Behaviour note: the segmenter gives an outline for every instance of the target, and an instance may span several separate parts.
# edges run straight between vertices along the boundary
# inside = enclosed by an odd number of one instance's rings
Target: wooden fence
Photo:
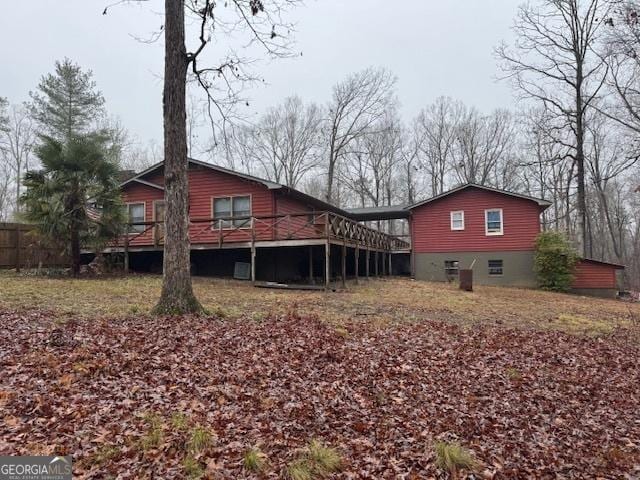
[[[58,266],[65,266],[69,264],[68,258],[58,249],[46,247],[39,241],[34,225],[13,223],[0,223],[0,268],[15,268],[19,270],[22,268],[34,268],[40,265],[45,267]]]

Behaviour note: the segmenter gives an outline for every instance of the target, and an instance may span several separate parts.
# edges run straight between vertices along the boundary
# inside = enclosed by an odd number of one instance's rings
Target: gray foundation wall
[[[529,287],[537,287],[536,277],[533,268],[534,251],[509,251],[507,252],[464,252],[442,253],[414,253],[415,278],[419,280],[436,281],[447,281],[451,280],[445,273],[445,261],[452,260],[458,260],[460,269],[470,268],[475,258],[475,263],[473,267],[473,279],[475,284]],[[489,276],[488,271],[488,260],[503,260],[503,276]]]

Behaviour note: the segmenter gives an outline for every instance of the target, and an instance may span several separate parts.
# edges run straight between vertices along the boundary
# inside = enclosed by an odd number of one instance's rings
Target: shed
[[[611,298],[615,298],[618,292],[618,283],[617,272],[626,268],[622,265],[586,258],[581,258],[576,265],[574,273],[574,279],[572,283],[572,292],[579,294]]]

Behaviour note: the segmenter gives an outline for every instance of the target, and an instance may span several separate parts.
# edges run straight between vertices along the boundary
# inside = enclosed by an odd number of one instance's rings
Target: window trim
[[[487,273],[489,277],[500,277],[504,275],[504,260],[502,259],[488,259],[487,262]],[[501,266],[500,267],[501,273],[491,273],[491,269],[490,262],[501,262]],[[499,268],[497,267],[492,267],[495,268]]]
[[[224,219],[216,219],[215,214],[215,209],[214,207],[216,199],[229,199],[230,201],[231,215],[232,219],[234,215],[233,208],[233,198],[242,197],[247,197],[249,200],[249,216],[252,217],[253,215],[253,203],[252,194],[249,193],[245,194],[241,194],[227,195],[215,196],[211,197],[211,215],[212,221],[211,230],[220,230],[216,225],[218,220],[226,220]],[[222,230],[236,230],[241,229],[245,230],[252,228],[250,221],[247,226],[237,226],[233,225],[233,220],[231,225],[226,227],[222,227]]]
[[[485,236],[500,236],[504,235],[504,217],[502,208],[493,208],[489,209],[485,209]],[[489,231],[488,223],[488,216],[489,212],[499,212],[500,216],[500,231],[492,231],[494,232]]]
[[[131,236],[132,235],[139,235],[143,234],[146,227],[145,225],[139,225],[142,227],[142,231],[138,232],[139,231],[133,231],[129,230],[134,226],[128,224],[133,222],[131,222],[131,217],[129,207],[132,205],[143,205],[143,222],[147,221],[146,220],[146,201],[133,201],[131,202],[126,202],[125,205],[127,209],[127,235]]]
[[[450,227],[452,231],[461,231],[465,230],[465,219],[464,210],[458,210],[456,211],[451,211],[450,214]],[[454,226],[454,215],[456,214],[461,214],[461,217],[462,225],[459,229]]]
[[[155,199],[157,200],[153,200],[153,209],[152,213],[153,221],[155,222],[157,221],[156,214],[156,207],[157,203],[161,202],[165,203],[165,219],[166,217],[166,203],[164,199]]]

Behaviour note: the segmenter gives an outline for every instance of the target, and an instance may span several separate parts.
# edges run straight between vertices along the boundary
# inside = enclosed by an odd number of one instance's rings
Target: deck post
[[[388,252],[388,275],[391,276],[392,274],[392,257],[391,252]]]
[[[129,240],[128,231],[125,235],[124,240],[124,273],[127,274],[129,273]]]
[[[315,282],[314,278],[313,263],[313,246],[309,246],[309,253],[308,257],[309,263],[309,284],[314,284]]]
[[[357,245],[356,244],[354,256],[355,255],[355,280],[356,286],[359,282],[359,245]]]
[[[251,228],[252,232],[251,239],[251,254],[250,252],[251,260],[251,282],[252,286],[255,286],[256,278],[256,255],[255,238],[254,219],[252,216],[251,221]]]
[[[255,285],[256,279],[256,251],[255,242],[252,242],[251,249],[251,281],[252,285]]]
[[[346,242],[343,242],[342,248],[341,269],[341,277],[342,287],[346,289]]]
[[[366,276],[366,279],[369,280],[370,272],[370,250],[367,248],[365,252],[366,266],[365,272]]]
[[[379,277],[379,253],[377,249],[375,252],[375,276],[378,277]]]
[[[325,283],[325,289],[329,289],[330,275],[330,243],[328,239],[327,240],[325,246],[325,273],[324,277]]]

